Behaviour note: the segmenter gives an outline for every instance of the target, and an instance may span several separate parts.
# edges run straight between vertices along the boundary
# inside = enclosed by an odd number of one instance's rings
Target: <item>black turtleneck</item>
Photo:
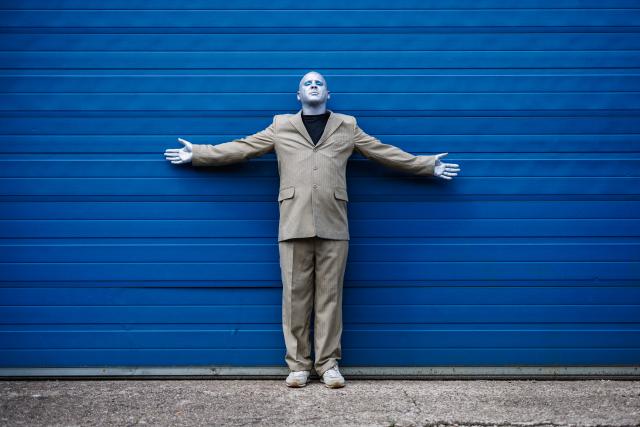
[[[307,131],[311,137],[314,145],[318,142],[324,131],[327,122],[330,115],[330,111],[325,111],[325,113],[316,115],[306,115],[302,112],[301,115],[303,122]]]

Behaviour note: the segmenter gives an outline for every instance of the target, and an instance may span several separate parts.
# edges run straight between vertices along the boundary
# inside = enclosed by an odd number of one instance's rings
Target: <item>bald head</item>
[[[330,96],[327,83],[324,77],[319,73],[315,71],[310,71],[301,78],[297,94],[297,99],[304,105],[316,107],[326,103]]]
[[[303,85],[305,81],[313,79],[314,80],[319,80],[323,82],[326,86],[326,81],[324,77],[321,73],[315,71],[311,71],[307,73],[300,79],[299,86]]]

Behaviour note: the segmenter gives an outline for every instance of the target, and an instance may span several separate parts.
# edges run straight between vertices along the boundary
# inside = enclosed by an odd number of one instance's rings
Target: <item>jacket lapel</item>
[[[297,113],[289,118],[289,120],[294,126],[298,131],[312,147],[317,147],[327,140],[332,133],[338,128],[342,121],[332,110],[326,109],[331,113],[328,120],[323,133],[317,144],[314,145],[312,140],[305,127],[301,117],[302,113],[302,108]]]
[[[302,110],[299,110],[298,113],[290,117],[289,116],[289,120],[303,137],[304,137],[309,145],[314,146],[312,140],[305,127],[301,117]]]

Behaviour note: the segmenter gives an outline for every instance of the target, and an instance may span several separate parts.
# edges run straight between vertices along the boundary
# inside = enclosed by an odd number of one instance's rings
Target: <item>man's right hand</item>
[[[167,160],[174,164],[178,164],[189,163],[192,161],[192,143],[183,139],[179,138],[177,140],[185,146],[180,149],[167,149],[164,153],[166,161]]]

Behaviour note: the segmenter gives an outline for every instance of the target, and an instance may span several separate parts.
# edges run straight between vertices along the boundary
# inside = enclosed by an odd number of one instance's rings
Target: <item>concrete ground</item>
[[[312,426],[426,426],[448,425],[481,426],[495,425],[544,426],[569,425],[592,426],[640,426],[640,381],[605,380],[363,380],[347,378],[347,385],[340,389],[327,389],[316,377],[307,387],[296,389],[286,387],[283,380],[252,379],[232,380],[144,380],[54,380],[0,381],[0,425],[12,426],[69,425],[223,425],[227,426],[250,425],[272,426],[289,425]]]

